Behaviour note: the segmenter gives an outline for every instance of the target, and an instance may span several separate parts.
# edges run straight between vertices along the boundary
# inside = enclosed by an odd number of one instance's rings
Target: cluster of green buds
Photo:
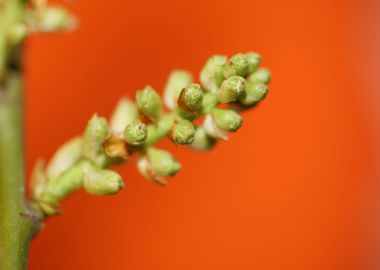
[[[110,165],[125,162],[133,155],[137,155],[137,168],[144,177],[160,185],[167,185],[167,177],[173,176],[180,170],[181,165],[170,152],[154,147],[155,143],[167,137],[176,145],[185,145],[197,150],[209,150],[220,140],[227,140],[229,132],[236,132],[242,125],[243,121],[240,113],[254,106],[264,99],[268,91],[267,85],[271,76],[267,69],[259,67],[262,58],[256,53],[236,54],[229,59],[225,56],[215,55],[208,60],[200,74],[200,83],[194,83],[191,73],[181,70],[175,70],[170,74],[163,92],[163,99],[150,85],[136,92],[135,101],[125,98],[121,99],[108,122],[105,118],[94,115],[89,121],[83,135],[69,141],[60,148],[46,166],[42,162],[38,162],[33,175],[32,188],[33,201],[44,215],[52,215],[58,213],[60,201],[82,186],[89,194],[102,195],[110,195],[118,193],[125,185],[120,174],[106,168]]]

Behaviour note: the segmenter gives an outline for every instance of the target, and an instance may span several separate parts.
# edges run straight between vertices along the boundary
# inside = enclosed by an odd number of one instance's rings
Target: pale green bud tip
[[[200,74],[200,81],[205,88],[210,91],[214,93],[216,92],[219,86],[220,86],[224,79],[223,70],[225,65],[228,59],[224,56],[219,55],[215,55],[208,59]]]
[[[106,119],[104,117],[100,117],[95,114],[89,121],[86,129],[85,134],[86,139],[89,139],[89,137],[99,142],[103,140],[108,134],[108,127]]]
[[[215,108],[218,104],[219,103],[218,99],[214,94],[210,93],[205,93],[202,102],[202,114],[207,114],[211,112],[213,108]]]
[[[133,145],[141,145],[145,140],[147,136],[147,128],[145,124],[143,123],[138,119],[136,119],[126,126],[124,133],[125,140],[126,140],[128,144]]]
[[[255,83],[249,82],[247,85],[246,92],[248,93],[243,98],[241,101],[244,105],[251,105],[256,103],[264,99],[266,96],[268,92],[268,86],[262,83]]]
[[[176,123],[175,124],[171,133],[171,137],[173,141],[174,142],[178,144],[188,144],[193,143],[195,130],[193,125],[190,121],[186,120],[181,120]]]
[[[143,114],[149,118],[153,120],[159,119],[162,113],[162,106],[161,99],[157,92],[152,88],[152,87],[148,86],[143,89],[144,90],[137,91],[136,95],[136,99],[138,107]]]
[[[170,74],[165,87],[164,89],[163,96],[165,104],[169,109],[173,109],[175,108],[177,104],[177,100],[180,94],[181,90],[192,82],[192,77],[191,73],[188,72],[183,70],[175,70],[170,73]]]
[[[241,117],[239,114],[232,110],[226,109],[221,109],[215,108],[212,113],[212,115],[217,126],[221,129],[225,131],[234,132],[236,131],[242,126],[243,122]]]
[[[271,78],[271,73],[268,69],[264,68],[259,68],[259,69],[249,76],[248,81],[255,83],[262,83],[267,84],[270,82]]]
[[[124,183],[120,175],[115,172],[108,170],[91,170],[85,173],[83,185],[85,190],[89,193],[96,195],[112,195],[117,193],[124,187]]]
[[[198,126],[195,130],[194,139],[191,145],[192,148],[199,150],[208,150],[214,146],[217,140],[214,138],[208,135],[204,127],[202,126]]]
[[[126,98],[122,98],[118,103],[110,119],[110,128],[114,131],[119,132],[123,132],[126,126],[135,119],[138,118],[138,110],[136,105],[131,101]]]
[[[73,18],[67,10],[62,7],[56,6],[50,6],[45,9],[41,14],[39,25],[39,29],[37,30],[46,31],[56,31],[63,30],[69,28],[73,26],[75,22]]]
[[[193,111],[197,111],[202,105],[203,96],[203,92],[199,84],[192,84],[187,87],[182,89],[182,90],[178,99],[178,106],[186,110]]]
[[[248,73],[251,74],[257,69],[261,62],[261,56],[259,54],[252,52],[248,53],[247,52],[246,56],[248,63]]]
[[[154,148],[149,148],[147,152],[149,161],[155,173],[160,176],[172,176],[176,174],[179,170],[181,166],[168,151],[161,150]]]
[[[246,83],[245,79],[243,77],[237,76],[231,76],[223,82],[217,93],[217,96],[220,102],[224,103],[236,101],[245,95]]]
[[[225,78],[228,78],[234,75],[236,75],[244,77],[248,74],[249,68],[249,63],[247,59],[246,55],[240,53],[231,57],[224,67],[223,73]]]

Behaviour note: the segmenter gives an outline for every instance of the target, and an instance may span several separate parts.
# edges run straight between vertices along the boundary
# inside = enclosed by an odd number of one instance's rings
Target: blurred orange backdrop
[[[285,1],[217,1],[185,0],[181,1],[79,0],[68,5],[80,19],[79,29],[75,33],[33,37],[26,44],[27,101],[26,120],[27,165],[29,172],[38,156],[50,157],[58,145],[81,132],[94,111],[108,117],[119,98],[124,95],[133,96],[136,90],[149,83],[161,92],[169,71],[175,68],[189,69],[197,75],[207,57],[216,53],[231,55],[238,52],[257,51],[264,57],[263,64],[273,72],[270,94],[260,106],[244,115],[244,127],[226,143],[221,143],[211,153],[198,153],[181,147],[175,148],[166,141],[162,145],[172,150],[183,165],[183,169],[165,189],[154,185],[138,174],[133,161],[119,169],[126,180],[126,189],[115,197],[93,197],[80,191],[62,204],[63,215],[48,220],[42,233],[36,237],[31,248],[30,269],[126,269],[133,270],[156,269],[189,269],[332,270],[375,270],[380,268],[376,212],[378,208],[377,192],[378,118],[375,114],[375,84],[368,83],[368,73],[376,74],[374,61],[371,55],[379,42],[373,35],[372,28],[376,26],[376,1],[345,0]]]

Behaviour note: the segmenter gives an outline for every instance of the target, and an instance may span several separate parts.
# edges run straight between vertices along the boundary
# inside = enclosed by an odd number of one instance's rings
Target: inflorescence
[[[206,63],[200,73],[200,84],[194,83],[191,73],[181,70],[175,70],[170,74],[163,93],[163,100],[150,85],[136,92],[135,102],[123,97],[116,107],[109,121],[95,114],[89,121],[83,135],[72,139],[59,148],[46,167],[41,161],[36,164],[32,181],[32,200],[45,216],[57,214],[60,201],[76,190],[82,187],[90,194],[101,195],[110,195],[118,193],[124,186],[123,178],[114,171],[107,169],[109,165],[121,163],[128,160],[132,155],[138,155],[137,168],[144,177],[160,185],[167,185],[166,178],[174,175],[180,170],[181,165],[170,152],[154,147],[155,143],[167,136],[175,145],[186,145],[197,150],[210,150],[218,140],[228,140],[228,133],[237,131],[242,125],[243,121],[239,113],[257,105],[267,94],[271,73],[265,68],[260,68],[261,58],[257,53],[239,53],[230,58],[220,55],[214,55]],[[193,124],[195,119],[200,124]]]

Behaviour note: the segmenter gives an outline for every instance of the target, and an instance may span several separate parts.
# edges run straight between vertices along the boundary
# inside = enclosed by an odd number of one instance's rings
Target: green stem
[[[38,226],[37,219],[29,208],[26,202],[25,195],[24,161],[23,146],[22,109],[22,85],[20,73],[13,71],[8,74],[6,83],[0,87],[0,270],[17,270],[26,269],[30,241],[37,230]]]

